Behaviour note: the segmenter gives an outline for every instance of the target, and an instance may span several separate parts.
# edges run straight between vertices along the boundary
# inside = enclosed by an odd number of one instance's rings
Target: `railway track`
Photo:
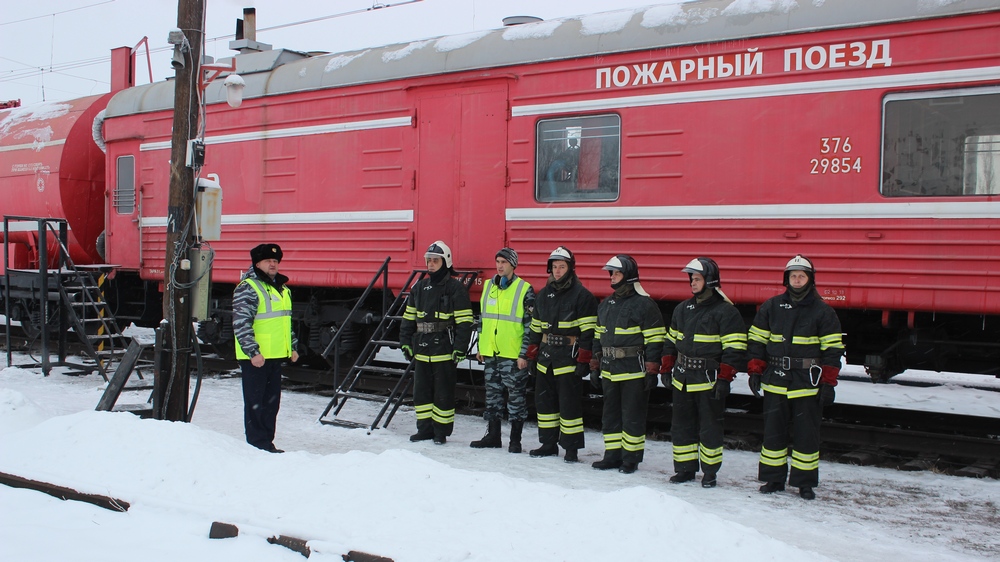
[[[1000,478],[1000,419],[984,417],[842,404],[835,404],[824,411],[821,454],[824,460],[907,470],[928,470],[957,475]],[[759,450],[763,427],[760,401],[748,396],[731,395],[727,403],[726,424],[726,447],[732,449]],[[335,377],[332,372],[290,365],[285,367],[286,390],[330,396],[335,384],[345,373]],[[464,371],[460,374],[457,393],[460,414],[481,414],[485,398],[480,372]],[[648,418],[650,439],[668,440],[671,414],[669,391],[658,387],[651,396]],[[602,404],[600,395],[588,394],[584,400],[584,419],[587,427],[599,428]],[[386,394],[395,383],[395,378],[384,375],[369,375],[362,379],[363,392]],[[235,361],[209,355],[202,359],[207,373],[221,373],[239,370]],[[22,349],[27,340],[21,335],[12,333],[12,349]],[[997,392],[982,387],[980,392]]]

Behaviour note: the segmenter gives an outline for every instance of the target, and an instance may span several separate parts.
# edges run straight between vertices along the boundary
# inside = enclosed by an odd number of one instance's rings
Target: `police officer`
[[[673,400],[671,434],[675,475],[669,479],[673,484],[694,480],[700,464],[703,474],[701,485],[707,488],[715,487],[723,455],[724,418],[725,402],[736,373],[744,369],[746,362],[747,339],[745,325],[738,311],[721,290],[720,272],[715,260],[701,256],[688,263],[681,271],[688,273],[692,296],[674,309],[664,348],[661,370],[664,385],[673,387]]]
[[[504,391],[508,393],[506,408],[511,426],[508,452],[520,454],[522,428],[527,415],[526,397],[528,376],[526,355],[527,351],[527,340],[524,336],[530,325],[536,295],[530,284],[516,275],[518,256],[515,250],[506,246],[497,252],[495,258],[497,274],[486,281],[481,297],[481,321],[477,357],[478,362],[483,363],[486,392],[486,410],[483,414],[489,425],[483,438],[470,444],[474,448],[501,448],[500,426],[504,411]]]
[[[235,338],[235,351],[242,374],[245,434],[247,442],[257,448],[274,453],[283,453],[273,445],[281,391],[281,365],[288,357],[295,363],[299,356],[296,350],[298,341],[291,324],[291,291],[286,285],[288,278],[278,272],[283,253],[278,244],[260,244],[249,251],[252,265],[243,275],[233,294],[233,327]]]
[[[596,324],[597,300],[580,282],[575,272],[575,259],[571,251],[560,245],[550,255],[547,262],[548,282],[538,293],[530,327],[526,359],[535,362],[535,397],[540,447],[529,452],[532,457],[556,456],[560,444],[565,450],[564,461],[578,462],[578,450],[584,446],[581,378],[588,375]]]
[[[758,311],[749,332],[749,383],[752,391],[757,397],[763,389],[764,438],[760,455],[758,477],[763,483],[759,492],[767,494],[785,490],[786,475],[790,486],[799,487],[799,496],[810,501],[816,497],[813,488],[818,485],[819,449],[819,435],[822,407],[833,403],[844,348],[839,320],[833,309],[822,300],[815,287],[815,272],[812,262],[802,255],[797,255],[786,263],[783,281],[785,293],[768,299]],[[787,464],[790,443],[792,447],[790,473]]]
[[[444,444],[453,431],[455,411],[455,391],[457,375],[457,364],[465,359],[471,336],[473,317],[467,288],[455,278],[451,249],[443,241],[436,241],[427,248],[425,258],[428,275],[417,282],[411,290],[400,328],[401,348],[407,360],[415,359],[413,397],[416,414],[417,433],[410,436],[411,442],[433,439],[435,444]]]
[[[605,451],[603,459],[592,464],[593,468],[603,470],[618,468],[621,473],[633,473],[643,458],[649,393],[657,385],[657,377],[666,330],[658,307],[641,285],[636,261],[630,255],[620,254],[611,258],[603,268],[610,272],[611,287],[615,291],[601,302],[598,309],[597,332],[600,344],[595,346],[590,383],[603,390],[604,397],[602,423]]]

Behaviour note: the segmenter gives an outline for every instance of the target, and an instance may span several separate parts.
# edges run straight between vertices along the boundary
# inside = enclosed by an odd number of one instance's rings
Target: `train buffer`
[[[425,270],[413,270],[392,303],[388,302],[388,265],[391,258],[387,258],[342,326],[348,325],[351,319],[362,315],[361,305],[381,279],[384,297],[381,319],[347,374],[336,388],[332,398],[318,420],[324,424],[353,428],[366,428],[369,433],[380,426],[386,428],[395,414],[410,394],[413,382],[414,363],[412,359],[404,368],[376,364],[376,357],[382,348],[400,349],[401,345],[397,338],[392,338],[398,331],[409,294],[409,289],[418,281],[428,274]],[[346,419],[345,405],[352,399],[382,404],[371,421],[356,421]],[[390,387],[386,394],[364,392],[362,381],[376,378],[385,382]],[[334,357],[333,368],[335,375],[337,371],[336,360],[339,356],[337,348],[342,330],[338,330],[322,355],[329,360]],[[473,281],[479,272],[458,272],[460,280],[467,285]]]

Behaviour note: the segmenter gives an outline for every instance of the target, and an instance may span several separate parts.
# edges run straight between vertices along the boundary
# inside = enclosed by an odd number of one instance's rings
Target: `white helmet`
[[[446,268],[451,269],[452,267],[452,253],[448,245],[439,240],[432,243],[428,248],[424,255],[425,258],[432,257],[439,257],[443,259]]]
[[[811,283],[815,284],[815,270],[811,260],[799,254],[787,262],[783,276],[783,285],[788,287],[790,272],[793,271],[805,271]]]
[[[552,273],[552,265],[554,261],[564,261],[567,263],[569,271],[572,272],[575,267],[575,258],[572,252],[564,246],[560,246],[551,252],[547,262],[547,273]]]

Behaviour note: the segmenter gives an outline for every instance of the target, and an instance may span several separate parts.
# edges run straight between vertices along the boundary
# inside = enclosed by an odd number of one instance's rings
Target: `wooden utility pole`
[[[200,69],[205,0],[179,0],[177,26],[183,34],[183,42],[175,47],[181,56],[176,58],[184,64],[175,64],[175,101],[173,123],[166,247],[164,317],[162,338],[164,352],[161,358],[161,368],[156,374],[154,401],[154,414],[163,419],[174,421],[187,421],[190,370],[189,363],[191,352],[191,324],[190,289],[184,286],[190,279],[190,270],[181,268],[181,262],[188,258],[188,250],[194,243],[192,221],[194,206],[194,169],[186,165],[189,141],[197,135],[200,109],[198,96],[201,79]]]

